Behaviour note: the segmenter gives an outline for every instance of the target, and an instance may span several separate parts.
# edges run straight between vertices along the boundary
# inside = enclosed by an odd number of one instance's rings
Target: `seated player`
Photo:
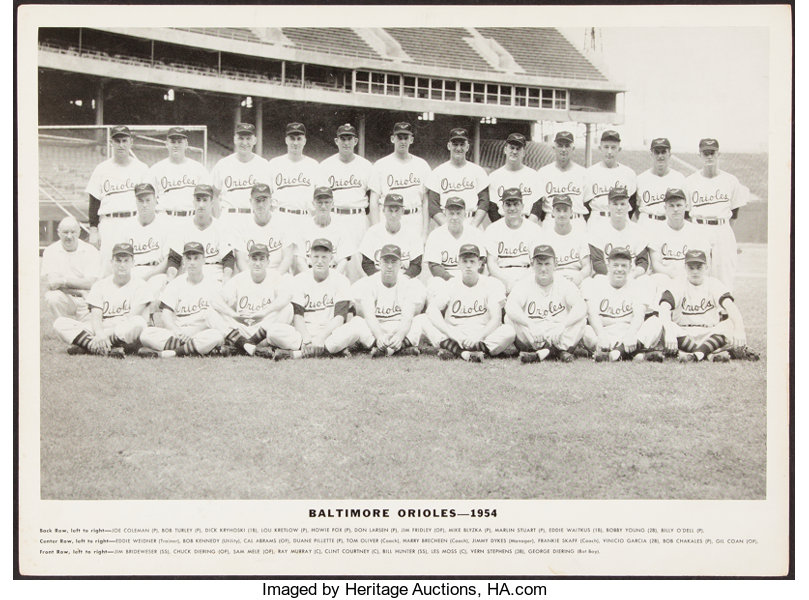
[[[592,272],[590,256],[590,249],[586,235],[582,228],[574,228],[572,224],[572,201],[569,195],[562,194],[552,197],[552,227],[543,228],[543,242],[552,247],[556,256],[556,274],[566,278],[580,287],[584,281],[588,280]]]
[[[647,291],[630,278],[629,273],[632,266],[632,255],[626,248],[616,247],[609,255],[607,261],[608,274],[596,276],[585,284],[582,291],[588,306],[588,324],[585,328],[582,342],[598,363],[605,360],[616,361],[629,357],[639,360],[662,362],[663,354],[653,350],[660,341],[662,331],[660,320],[656,315],[645,320]]]
[[[269,253],[266,270],[282,275],[290,273],[293,260],[293,240],[289,237],[288,232],[280,230],[273,218],[275,209],[268,185],[263,183],[255,183],[252,188],[250,194],[251,218],[240,222],[234,226],[232,244],[235,254],[235,261],[239,271],[243,272],[251,270],[249,249],[255,244],[262,244],[267,246]]]
[[[662,294],[660,301],[659,312],[664,332],[665,349],[671,353],[679,351],[678,357],[681,362],[702,361],[709,357],[716,362],[727,362],[731,357],[758,360],[758,355],[746,348],[746,336],[741,314],[728,288],[719,280],[707,275],[708,268],[706,254],[699,250],[689,250],[685,256],[686,276],[672,281]],[[727,312],[728,318],[720,321],[720,308]],[[724,349],[730,347],[731,353]]]
[[[298,236],[294,241],[295,272],[300,273],[312,268],[311,255],[311,243],[317,239],[327,239],[331,242],[335,250],[331,266],[339,273],[344,275],[347,271],[347,264],[353,255],[358,249],[353,247],[344,227],[333,218],[333,193],[330,187],[321,186],[314,189],[313,196],[311,218],[301,225]]]
[[[502,312],[505,301],[505,289],[497,279],[479,274],[481,250],[475,245],[468,244],[460,247],[458,260],[461,276],[447,281],[434,300],[429,303],[426,312],[427,319],[423,320],[423,330],[432,345],[439,348],[438,355],[443,360],[458,358],[471,362],[481,362],[486,354],[494,356],[500,354],[514,343],[514,329],[502,323]]]
[[[201,243],[192,241],[185,244],[183,248],[183,262],[185,266],[185,272],[169,282],[160,296],[163,327],[147,327],[141,335],[140,340],[144,347],[139,352],[140,356],[165,358],[192,355],[207,355],[222,345],[224,338],[221,332],[227,328],[223,319],[212,307],[212,301],[219,295],[220,285],[214,278],[206,275],[204,270],[205,260],[205,249]]]
[[[520,357],[523,363],[542,361],[553,354],[562,362],[570,362],[574,359],[572,351],[582,338],[586,324],[587,306],[578,288],[570,281],[563,277],[556,277],[556,256],[552,247],[544,244],[534,247],[532,254],[532,273],[515,284],[506,302],[505,309],[508,321],[514,329],[516,337],[515,344],[521,352]]]
[[[402,252],[401,267],[405,275],[411,278],[415,278],[421,273],[423,248],[421,241],[411,231],[403,229],[401,224],[403,212],[404,199],[400,194],[388,193],[384,199],[382,209],[382,221],[370,227],[366,233],[360,246],[360,251],[362,255],[362,267],[366,275],[372,275],[380,269],[379,252],[383,246],[390,244],[399,246]]]
[[[214,308],[220,313],[226,325],[225,342],[221,354],[229,354],[237,352],[269,358],[273,357],[273,348],[296,349],[300,342],[300,336],[292,326],[293,312],[291,302],[291,275],[282,275],[268,268],[270,249],[264,243],[253,243],[249,251],[249,270],[238,274],[223,285],[219,298],[214,299]]]
[[[68,349],[68,354],[83,354],[88,353],[123,358],[125,354],[124,346],[131,350],[137,343],[142,332],[146,326],[144,315],[150,300],[149,289],[143,280],[132,277],[134,250],[130,243],[118,243],[112,249],[112,275],[96,282],[89,291],[86,300],[90,310],[89,319],[80,321],[67,317],[59,317],[54,323],[54,328],[61,339],[71,345]]]

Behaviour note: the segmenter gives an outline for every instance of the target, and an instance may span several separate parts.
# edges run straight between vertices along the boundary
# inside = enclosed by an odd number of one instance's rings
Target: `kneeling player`
[[[461,358],[471,362],[481,362],[485,354],[498,355],[513,344],[515,334],[512,326],[502,324],[502,311],[505,301],[505,289],[502,283],[491,277],[479,274],[480,260],[480,250],[475,244],[466,244],[460,247],[458,260],[461,276],[447,281],[427,307],[423,328],[432,345],[440,348],[438,354],[441,359]]]
[[[732,353],[734,357],[758,360],[758,355],[746,349],[746,338],[742,316],[728,288],[718,279],[707,276],[707,257],[703,251],[687,251],[685,259],[686,278],[673,281],[662,294],[659,309],[660,318],[663,325],[666,350],[673,353],[679,349],[679,359],[684,362],[700,361],[710,356],[716,362],[728,362]],[[728,313],[728,319],[720,321],[720,307]],[[731,353],[722,350],[726,347],[731,347]]]
[[[86,301],[91,313],[82,322],[65,316],[57,318],[54,323],[54,328],[61,339],[71,345],[68,349],[68,354],[82,354],[87,353],[112,356],[118,358],[124,358],[124,347],[137,343],[142,331],[146,327],[145,312],[150,300],[150,294],[147,284],[139,278],[132,278],[134,250],[130,243],[118,243],[112,249],[112,275],[94,283],[86,297]]]
[[[523,363],[541,361],[553,353],[563,362],[573,361],[572,349],[581,341],[586,323],[587,307],[583,297],[574,283],[562,276],[555,278],[556,258],[553,248],[548,245],[540,245],[534,248],[532,255],[532,274],[518,281],[514,286],[505,306],[506,314],[516,333],[515,345],[521,352],[520,356]]]
[[[656,315],[645,320],[647,290],[628,277],[632,264],[632,255],[626,248],[618,247],[611,251],[607,260],[607,275],[598,275],[583,286],[583,292],[588,308],[588,321],[582,341],[587,350],[594,354],[595,360],[599,362],[604,360],[617,361],[625,357],[635,356],[637,360],[651,360],[659,363],[664,359],[661,352],[651,351],[660,341],[662,331],[660,320]]]

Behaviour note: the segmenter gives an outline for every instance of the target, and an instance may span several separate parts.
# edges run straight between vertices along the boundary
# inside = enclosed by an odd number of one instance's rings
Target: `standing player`
[[[486,250],[488,254],[487,263],[490,275],[499,280],[504,285],[507,295],[516,282],[526,275],[531,265],[531,249],[538,245],[543,232],[540,227],[523,217],[523,199],[519,188],[507,188],[500,199],[504,214],[504,218],[493,223],[485,230]]]
[[[315,188],[312,204],[313,208],[311,217],[300,230],[297,238],[294,242],[295,273],[299,273],[312,268],[311,251],[311,243],[317,239],[326,239],[330,241],[334,249],[332,266],[338,273],[345,274],[347,269],[347,265],[353,255],[358,251],[358,247],[352,246],[346,235],[346,229],[333,220],[333,193],[330,187],[323,186]]]
[[[497,356],[513,344],[515,335],[512,326],[502,324],[502,312],[505,301],[505,291],[499,280],[479,274],[481,252],[477,246],[471,244],[460,247],[458,260],[462,276],[448,280],[428,306],[426,312],[427,319],[423,320],[423,330],[432,345],[439,348],[438,356],[444,360],[460,357],[467,362],[481,362],[487,354]]]
[[[637,178],[637,195],[636,193],[638,217],[637,221],[650,240],[654,237],[656,228],[665,220],[665,212],[664,203],[666,191],[670,189],[686,189],[685,178],[683,174],[670,168],[671,152],[671,144],[667,138],[657,138],[652,141],[650,150],[653,163],[652,167],[640,174]]]
[[[163,327],[147,327],[141,335],[140,340],[144,347],[139,352],[140,356],[165,358],[190,355],[206,355],[223,344],[224,338],[221,331],[227,328],[221,317],[213,308],[212,303],[219,293],[219,283],[206,276],[203,268],[205,264],[205,249],[200,242],[187,242],[183,248],[183,260],[186,271],[167,284],[160,297]]]
[[[373,165],[370,183],[370,196],[369,213],[371,225],[379,223],[381,216],[381,207],[383,199],[390,193],[400,194],[404,199],[403,220],[403,228],[423,241],[427,237],[429,224],[428,205],[425,184],[431,172],[429,165],[424,159],[411,154],[409,150],[414,141],[413,127],[408,122],[396,122],[390,140],[394,147],[393,153],[378,160]]]
[[[447,146],[451,159],[435,168],[427,180],[426,185],[429,203],[429,216],[442,226],[445,222],[443,208],[447,198],[454,196],[462,198],[465,202],[467,218],[472,226],[479,227],[487,214],[489,205],[488,176],[483,168],[467,160],[466,155],[470,149],[469,134],[465,128],[456,128],[451,130]]]
[[[685,220],[687,202],[685,192],[680,189],[670,189],[666,191],[665,202],[666,221],[656,229],[656,234],[649,244],[650,270],[659,288],[668,284],[670,279],[677,279],[685,276],[685,255],[692,250],[701,250],[710,254],[710,242],[701,235],[697,226]]]
[[[386,195],[383,205],[383,221],[369,228],[364,237],[360,249],[362,256],[362,268],[367,275],[372,275],[380,269],[379,253],[382,247],[389,244],[397,245],[401,250],[401,266],[404,274],[411,278],[415,278],[421,273],[423,249],[420,239],[415,238],[411,232],[405,230],[402,226],[402,217],[404,201],[402,195],[390,193]]]
[[[633,266],[628,274],[631,279],[635,279],[647,273],[649,265],[647,242],[645,235],[638,225],[629,219],[629,197],[626,188],[612,188],[609,193],[609,220],[594,226],[589,235],[590,256],[594,275],[605,275],[607,271],[606,259],[615,248],[623,248],[630,253]]]
[[[553,227],[543,230],[543,241],[554,249],[557,274],[568,279],[579,287],[591,276],[592,268],[590,257],[590,249],[585,232],[582,228],[574,229],[571,222],[572,210],[572,201],[568,195],[556,195],[552,201],[552,209]]]
[[[89,243],[97,247],[103,242],[109,247],[123,240],[121,236],[122,219],[135,215],[135,206],[134,185],[148,179],[148,167],[132,154],[132,134],[127,126],[116,126],[110,131],[113,156],[96,166],[87,184],[86,191],[89,195]]]
[[[555,278],[556,258],[552,247],[544,244],[534,247],[532,254],[532,267],[533,275],[522,279],[516,283],[505,304],[505,312],[516,333],[515,345],[521,352],[521,362],[526,363],[541,361],[554,353],[561,362],[570,362],[574,359],[572,351],[582,338],[586,324],[587,306],[578,288],[571,282],[563,277]]]
[[[166,142],[169,156],[152,166],[149,173],[149,181],[156,191],[158,203],[158,209],[172,220],[177,219],[186,219],[193,214],[193,192],[196,185],[201,184],[209,184],[209,174],[202,164],[186,156],[188,145],[188,139],[187,130],[181,127],[174,127],[168,130]]]
[[[585,175],[586,171],[583,167],[572,161],[572,155],[575,148],[573,133],[562,131],[555,134],[553,150],[555,157],[554,162],[543,167],[537,171],[536,188],[535,195],[539,198],[532,207],[530,219],[535,223],[542,221],[544,228],[552,228],[552,219],[547,218],[552,213],[552,199],[558,195],[566,195],[570,197],[573,203],[573,227],[578,228],[585,228],[584,216],[588,212],[584,204]]]
[[[278,274],[282,275],[290,271],[292,266],[294,245],[287,233],[279,229],[274,219],[274,207],[269,186],[264,183],[258,183],[253,186],[250,193],[251,205],[251,219],[233,231],[232,243],[235,253],[236,262],[239,271],[250,271],[250,250],[254,244],[265,244],[268,249],[268,258],[267,269]]]
[[[214,199],[213,216],[223,219],[224,224],[234,227],[250,220],[250,192],[255,183],[268,183],[269,173],[269,163],[253,151],[257,142],[255,125],[246,123],[238,123],[235,128],[234,139],[235,152],[217,162],[211,173],[211,181],[216,195]]]
[[[504,165],[489,174],[489,206],[488,215],[492,224],[504,215],[500,199],[507,188],[518,188],[522,194],[523,202],[523,214],[527,218],[534,203],[538,198],[536,194],[536,171],[524,164],[526,138],[522,134],[512,133],[507,137],[504,149],[506,160]]]
[[[68,349],[68,354],[80,354],[87,353],[113,356],[117,358],[124,358],[124,346],[135,344],[146,326],[146,321],[143,314],[150,300],[149,293],[145,283],[141,279],[132,277],[134,251],[130,243],[118,243],[111,249],[113,270],[112,276],[96,281],[87,296],[87,304],[90,309],[89,322],[76,320],[66,317],[60,317],[54,323],[54,328],[61,339],[71,345]]]
[[[733,290],[737,265],[737,250],[736,239],[731,224],[737,217],[739,208],[747,204],[749,196],[749,190],[739,182],[736,177],[718,169],[719,145],[717,139],[707,138],[699,141],[699,150],[703,168],[689,176],[686,181],[686,187],[690,202],[690,215],[693,222],[700,228],[701,234],[711,241],[711,275],[722,281],[729,289]]]
[[[621,141],[619,133],[613,130],[607,130],[602,133],[599,149],[603,157],[602,161],[595,164],[588,168],[585,175],[584,204],[588,207],[590,215],[587,228],[591,228],[597,223],[605,221],[609,218],[608,196],[609,190],[615,187],[627,188],[630,204],[634,202],[636,191],[636,175],[632,169],[618,162],[618,156],[621,151]]]
[[[314,189],[320,177],[318,163],[314,159],[304,155],[303,151],[306,144],[306,128],[302,123],[294,122],[287,124],[285,131],[286,154],[272,159],[269,164],[271,191],[278,210],[277,220],[280,227],[291,235],[297,236],[307,221]]]

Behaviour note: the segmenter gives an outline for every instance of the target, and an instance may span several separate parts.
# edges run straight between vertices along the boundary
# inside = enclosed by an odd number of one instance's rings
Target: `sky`
[[[723,151],[766,151],[768,131],[769,39],[768,28],[733,27],[719,28],[705,27],[683,28],[667,27],[640,28],[600,28],[602,53],[601,57],[610,79],[623,84],[627,91],[624,102],[625,123],[618,128],[622,135],[622,146],[629,149],[646,148],[653,137],[669,137],[675,151],[696,150],[699,139],[709,137],[717,138]],[[584,28],[564,28],[563,32],[579,50],[584,46]]]

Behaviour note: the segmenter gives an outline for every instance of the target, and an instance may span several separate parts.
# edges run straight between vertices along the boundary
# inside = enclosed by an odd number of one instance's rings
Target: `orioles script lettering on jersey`
[[[207,242],[205,248],[205,253],[206,259],[219,255],[219,247],[213,245],[209,242]]]
[[[377,306],[376,308],[375,315],[377,318],[382,320],[400,317],[402,313],[402,307],[398,304],[394,304],[393,306],[385,307]]]
[[[197,184],[196,179],[190,177],[186,174],[184,174],[181,179],[171,180],[167,176],[163,176],[160,181],[160,187],[166,191],[172,191],[177,189],[181,189],[194,186]]]
[[[653,204],[657,204],[664,201],[665,197],[665,191],[658,194],[653,194],[647,190],[644,190],[641,196],[642,203],[648,205]]]
[[[154,250],[158,250],[160,246],[158,241],[151,237],[149,239],[141,244],[136,243],[134,239],[130,238],[129,242],[132,246],[135,254],[140,254],[147,253]]]
[[[625,317],[633,312],[633,305],[623,300],[619,306],[612,306],[608,297],[601,300],[599,307],[599,313],[604,316],[615,318]]]
[[[328,179],[329,185],[333,191],[349,189],[361,188],[363,183],[352,174],[347,178],[338,178],[331,174]]]
[[[527,255],[529,250],[528,249],[524,242],[519,242],[516,247],[506,247],[505,242],[498,242],[498,256],[501,257],[507,258],[520,256]]]
[[[578,263],[580,260],[580,256],[579,252],[572,248],[569,253],[565,255],[557,255],[556,260],[556,265],[557,269],[568,265]]]
[[[545,185],[545,190],[546,194],[551,195],[569,194],[573,194],[577,195],[581,193],[581,189],[574,184],[573,182],[569,182],[566,186],[556,186],[550,181]]]
[[[530,196],[532,193],[532,188],[528,186],[523,183],[519,183],[518,187],[523,196]],[[506,188],[502,185],[497,188],[497,192],[498,198],[502,197],[503,193]]]
[[[668,245],[668,243],[664,243],[661,248],[661,253],[663,257],[663,260],[683,260],[688,249],[687,245],[684,245],[680,248],[673,248]]]
[[[104,300],[102,307],[102,314],[104,318],[124,315],[130,313],[130,306],[129,302],[126,298],[123,303],[114,307],[110,305],[109,301]]]
[[[327,309],[334,306],[334,300],[332,295],[324,294],[322,298],[318,299],[312,299],[308,294],[304,294],[304,309],[308,312],[313,312]]]
[[[697,315],[705,313],[716,308],[716,305],[712,299],[708,298],[701,298],[699,304],[689,304],[685,298],[681,301],[681,310],[683,314]]]
[[[201,298],[195,303],[187,305],[181,303],[177,305],[175,313],[179,316],[186,316],[199,313],[209,308],[209,304],[206,298]]]
[[[266,244],[271,252],[277,250],[282,247],[282,243],[281,239],[277,239],[271,236],[267,239]],[[252,239],[247,239],[246,245],[248,253],[256,243],[266,243],[261,241],[256,241]],[[307,242],[307,254],[309,250],[308,246],[309,242]]]
[[[542,320],[559,314],[565,311],[565,306],[560,303],[556,303],[551,299],[546,307],[538,307],[535,301],[532,301],[528,304],[527,311],[529,318],[538,319]]]
[[[271,302],[271,300],[267,298],[262,298],[260,304],[258,305],[251,303],[249,298],[246,296],[241,296],[238,301],[238,306],[240,310],[246,310],[253,313],[260,311],[267,307]]]
[[[398,179],[392,175],[388,175],[386,180],[388,188],[392,190],[399,189],[404,189],[421,185],[421,180],[412,172],[402,179]]]
[[[453,302],[451,311],[453,316],[459,317],[472,317],[486,314],[487,310],[487,306],[481,303],[476,299],[471,306],[464,307],[461,300],[457,300]]]
[[[451,183],[447,178],[441,179],[441,188],[443,192],[459,192],[467,190],[471,190],[475,188],[475,181],[464,176],[459,182]]]
[[[112,183],[109,179],[105,180],[102,186],[103,191],[107,194],[123,192],[129,191],[134,189],[135,185],[131,180],[132,179],[127,178],[125,182],[119,185]]]
[[[691,201],[693,206],[701,206],[724,202],[729,202],[730,198],[728,194],[723,192],[718,188],[712,195],[702,195],[697,191],[693,191]]]
[[[278,173],[275,178],[275,184],[278,189],[282,189],[294,187],[303,187],[312,185],[310,179],[303,173],[299,173],[295,176],[287,177],[282,173]]]
[[[597,183],[592,184],[592,192],[594,196],[604,195],[608,194],[610,189],[618,187],[623,187],[624,183],[617,179],[616,181],[606,186],[601,186]]]
[[[615,248],[619,248],[627,250],[630,254],[634,255],[629,244],[622,246],[615,246],[611,243],[606,243],[604,250],[605,256],[609,256]]]
[[[455,255],[451,255],[447,250],[441,252],[441,264],[447,266],[458,267],[457,256]]]
[[[251,188],[256,182],[255,177],[251,174],[245,179],[237,179],[230,175],[226,176],[224,180],[225,187],[228,189],[242,189]]]

